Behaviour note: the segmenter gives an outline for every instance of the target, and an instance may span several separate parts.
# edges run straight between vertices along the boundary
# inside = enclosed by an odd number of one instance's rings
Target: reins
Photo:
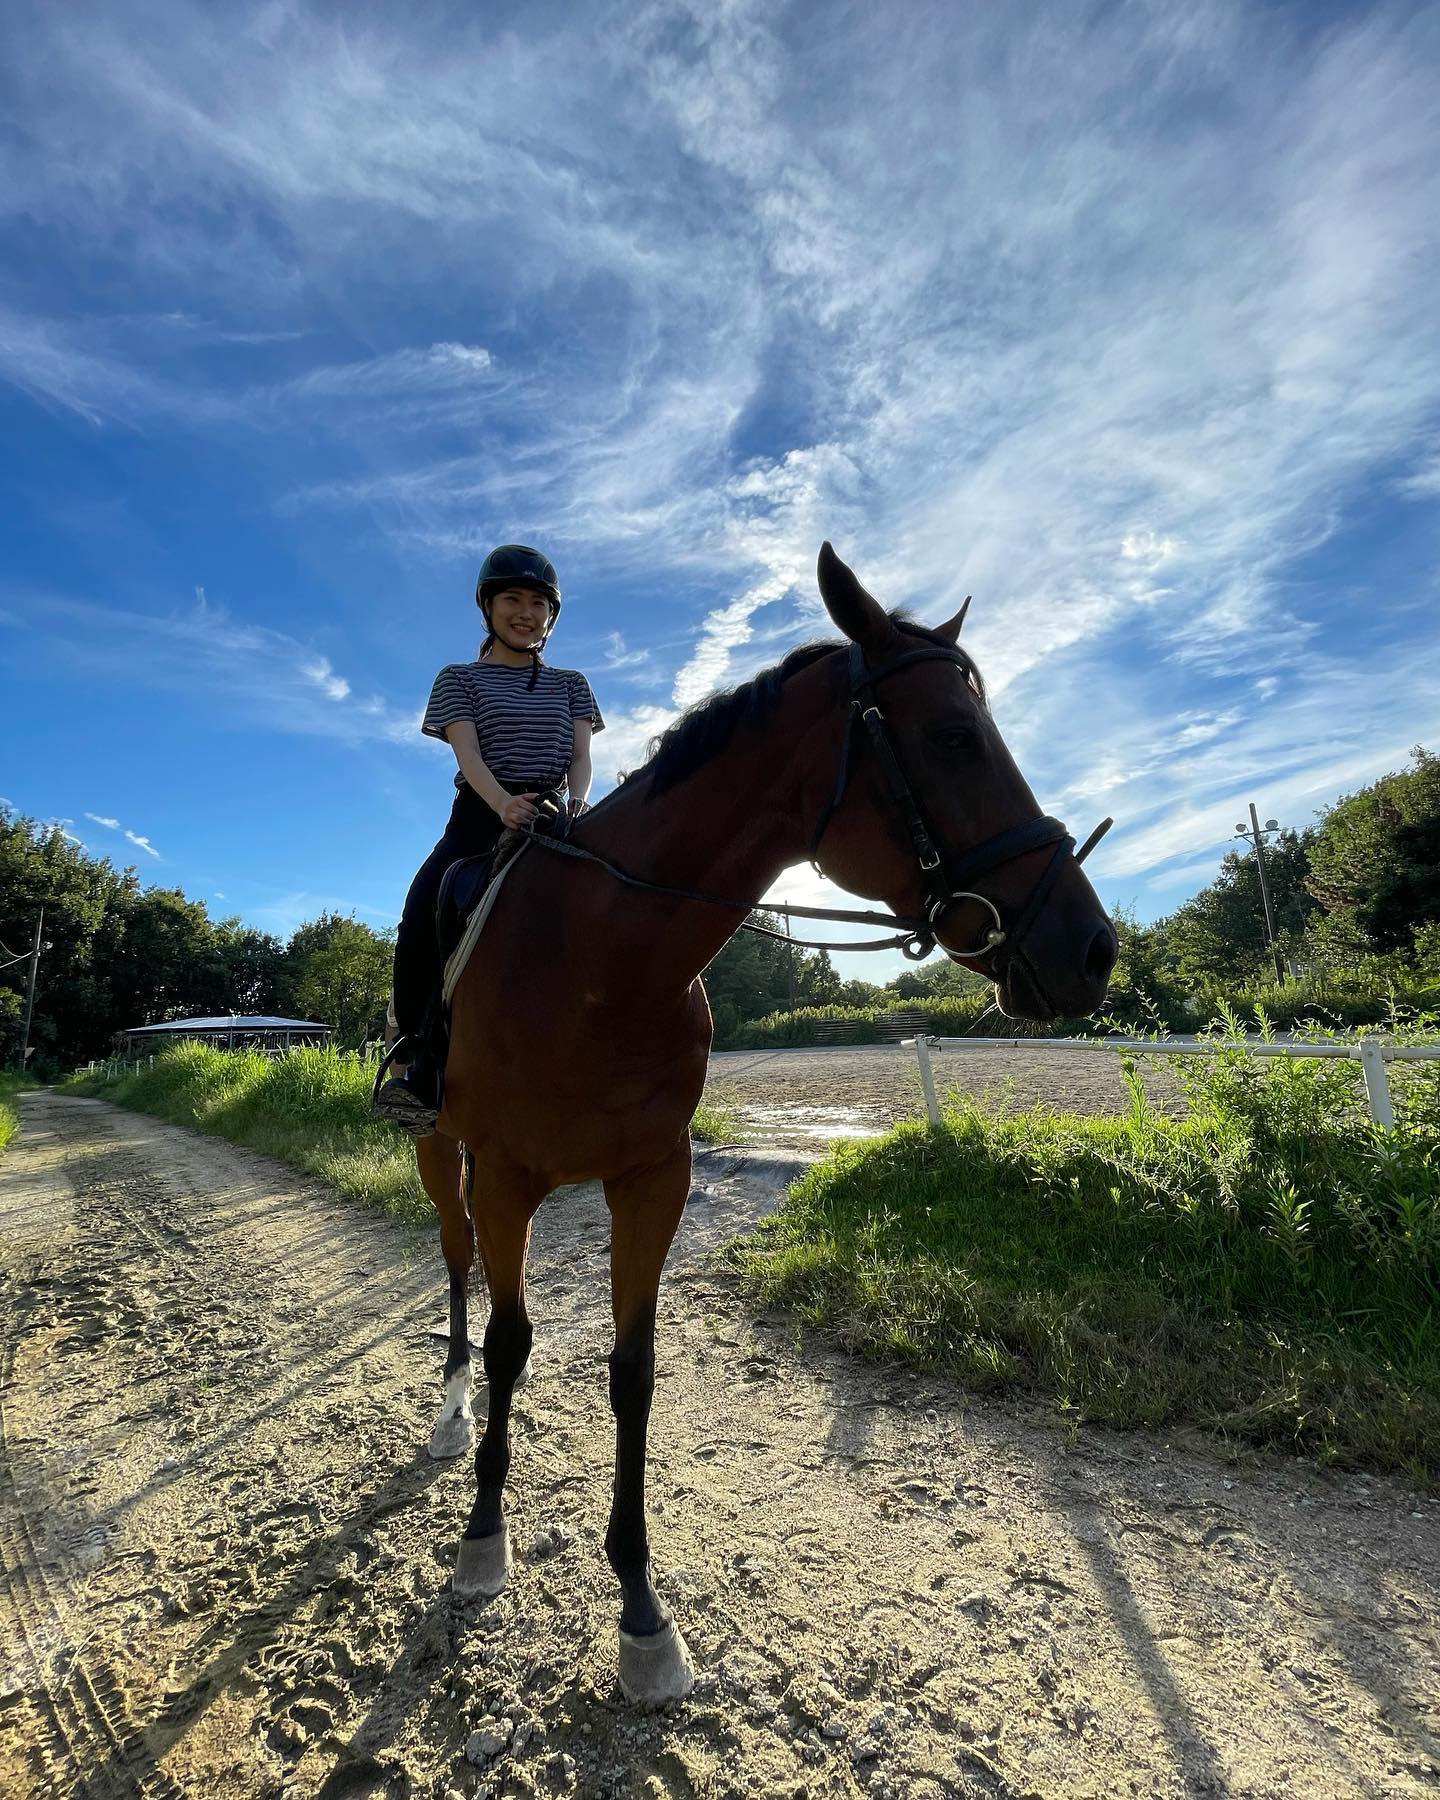
[[[900,949],[908,959],[920,961],[936,948],[939,920],[960,901],[973,900],[988,910],[993,921],[976,950],[964,954],[976,961],[1003,949],[1012,958],[1046,903],[1070,854],[1080,865],[1114,823],[1107,816],[1078,849],[1063,822],[1044,815],[1005,830],[966,851],[948,857],[938,846],[901,762],[874,690],[879,682],[902,669],[923,661],[943,660],[968,671],[968,661],[957,649],[933,645],[904,652],[871,671],[858,644],[849,649],[850,708],[833,792],[810,838],[810,859],[813,867],[823,838],[844,797],[855,764],[854,741],[863,729],[888,788],[890,801],[906,826],[920,875],[924,905],[923,916],[778,904],[765,909],[785,917],[903,928],[887,938],[845,943],[798,939],[746,919],[740,928],[803,948],[849,951]],[[532,828],[523,828],[528,840],[560,855],[593,864],[628,887],[659,896],[746,912],[757,910],[754,902],[656,883],[630,874],[597,853]],[[1008,932],[995,902],[964,884],[1030,852],[1052,846],[1051,858],[1031,889]]]
[[[791,943],[797,947],[839,950],[878,950],[899,947],[926,929],[925,920],[888,913],[854,910],[815,908],[778,904],[763,909],[784,916],[870,925],[898,924],[905,928],[902,936],[852,943],[801,940],[747,920],[739,928]],[[531,843],[560,855],[593,864],[626,886],[659,896],[747,912],[757,911],[755,902],[657,883],[633,875],[598,854],[565,840],[526,828],[523,833]]]

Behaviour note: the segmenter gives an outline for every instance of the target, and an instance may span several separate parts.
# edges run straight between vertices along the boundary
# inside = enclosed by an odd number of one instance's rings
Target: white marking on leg
[[[454,1370],[446,1380],[444,1405],[429,1442],[429,1452],[432,1457],[443,1459],[462,1454],[473,1446],[475,1431],[470,1399],[471,1385],[471,1366],[467,1363]]]
[[[471,1365],[467,1363],[460,1366],[448,1377],[445,1387],[445,1399],[441,1417],[442,1421],[451,1417],[470,1415],[471,1411],[470,1397],[471,1393]]]

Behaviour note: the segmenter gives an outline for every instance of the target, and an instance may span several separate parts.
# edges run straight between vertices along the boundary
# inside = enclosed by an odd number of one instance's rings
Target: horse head
[[[1004,1013],[1039,1021],[1090,1013],[1103,1002],[1117,952],[1116,932],[1078,860],[1064,825],[1043,815],[990,713],[979,671],[957,642],[969,599],[952,620],[935,630],[895,621],[826,542],[818,555],[818,582],[828,614],[850,643],[850,708],[840,772],[813,839],[814,860],[826,875],[848,890],[887,903],[896,914],[927,918],[935,939],[953,960],[993,980]]]

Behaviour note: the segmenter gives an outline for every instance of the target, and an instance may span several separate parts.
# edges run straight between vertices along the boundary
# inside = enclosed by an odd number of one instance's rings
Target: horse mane
[[[798,646],[776,664],[735,687],[713,695],[696,704],[649,744],[649,760],[630,777],[649,776],[651,794],[660,794],[685,779],[725,748],[742,725],[762,723],[777,705],[783,687],[790,677],[825,657],[850,647],[845,640],[828,640]],[[970,685],[982,705],[988,705],[982,676],[968,652],[951,644],[949,639],[894,610],[888,616],[903,633],[954,651]]]

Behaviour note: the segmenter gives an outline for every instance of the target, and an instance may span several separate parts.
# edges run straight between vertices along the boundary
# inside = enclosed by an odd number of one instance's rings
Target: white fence
[[[941,1123],[931,1052],[947,1048],[1038,1049],[1077,1049],[1124,1052],[1128,1054],[1217,1056],[1237,1052],[1260,1057],[1336,1058],[1360,1062],[1371,1118],[1386,1131],[1394,1128],[1395,1118],[1385,1067],[1387,1062],[1440,1060],[1440,1045],[1422,1046],[1395,1045],[1372,1035],[1346,1042],[1310,1041],[1269,1042],[1261,1039],[1221,1040],[1189,1036],[1163,1039],[1058,1037],[1054,1038],[938,1037],[922,1035],[902,1042],[915,1047],[928,1117],[932,1125]]]

